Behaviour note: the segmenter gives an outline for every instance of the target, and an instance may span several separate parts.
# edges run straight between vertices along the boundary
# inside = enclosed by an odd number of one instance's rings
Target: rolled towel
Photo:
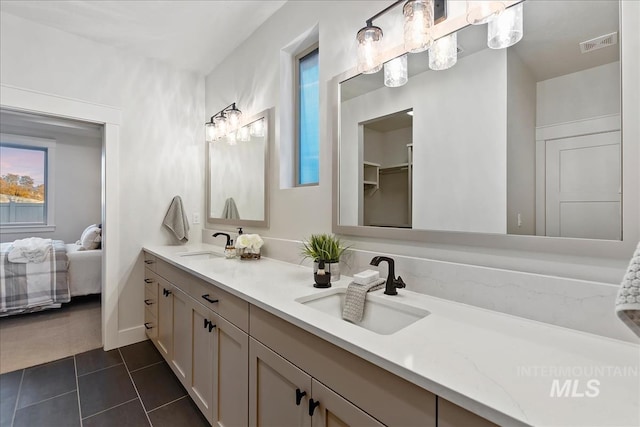
[[[378,279],[379,280],[363,285],[352,282],[348,285],[342,315],[343,319],[354,323],[358,323],[362,320],[364,313],[364,306],[367,292],[377,290],[383,287],[386,281],[385,279]]]
[[[168,210],[163,221],[164,225],[171,230],[177,239],[184,242],[188,241],[189,223],[183,207],[182,201],[180,196],[175,196],[172,200]]]
[[[615,309],[617,315],[636,335],[640,337],[640,243],[639,243],[631,259],[626,273],[621,283],[617,296]]]

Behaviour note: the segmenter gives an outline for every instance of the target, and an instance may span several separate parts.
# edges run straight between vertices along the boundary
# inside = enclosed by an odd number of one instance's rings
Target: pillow
[[[87,227],[83,232],[80,240],[75,243],[82,246],[78,250],[92,250],[100,248],[101,244],[101,235],[102,231],[100,227],[94,224]]]

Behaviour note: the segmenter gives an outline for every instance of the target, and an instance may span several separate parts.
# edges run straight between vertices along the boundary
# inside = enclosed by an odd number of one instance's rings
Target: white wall
[[[101,223],[101,175],[102,139],[97,137],[84,137],[58,132],[53,130],[49,131],[13,127],[3,123],[2,128],[3,132],[13,134],[55,139],[56,143],[55,153],[54,204],[55,231],[36,233],[14,233],[3,231],[0,235],[0,242],[6,242],[29,237],[39,237],[63,240],[67,243],[75,243],[79,238],[87,225]]]
[[[110,252],[118,259],[118,283],[107,283],[106,286],[117,286],[119,295],[118,317],[121,345],[143,339],[143,265],[141,261],[141,247],[145,244],[176,243],[161,224],[172,197],[178,194],[182,196],[187,212],[203,213],[204,153],[204,78],[193,73],[175,70],[161,62],[135,56],[125,51],[109,47],[57,30],[2,13],[0,17],[0,81],[4,84],[90,102],[114,106],[122,110],[122,124],[120,128],[119,155],[117,159],[106,159],[107,168],[117,169],[120,212],[110,225],[117,228],[121,239]],[[201,241],[201,226],[192,226],[191,241]]]
[[[543,126],[620,113],[620,62],[616,61],[608,64],[554,78],[537,83],[537,126]]]
[[[507,57],[507,154],[507,233],[512,234],[535,235],[535,147],[536,82],[529,70],[513,50],[507,50]],[[518,213],[521,218],[522,224],[518,227]]]

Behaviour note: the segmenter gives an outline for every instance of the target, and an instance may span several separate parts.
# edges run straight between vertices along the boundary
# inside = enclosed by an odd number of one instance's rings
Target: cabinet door
[[[192,353],[192,333],[193,327],[192,322],[191,303],[189,297],[177,288],[173,286],[172,290],[173,302],[173,348],[171,360],[171,367],[185,387],[189,387],[189,378],[191,377]]]
[[[191,372],[190,383],[187,388],[191,397],[204,415],[209,423],[213,424],[214,391],[214,356],[216,353],[216,326],[218,322],[217,317],[212,311],[196,303],[192,302],[191,307],[191,312],[193,329],[192,333],[193,343],[192,374]]]
[[[172,356],[173,340],[173,297],[172,286],[165,280],[159,277],[158,278],[158,305],[157,322],[158,326],[157,337],[157,347],[166,360],[171,360]]]
[[[157,330],[158,332],[157,321],[158,295],[158,285],[156,276],[147,268],[145,268],[145,297],[144,301],[145,307],[144,325],[147,336],[157,345]]]
[[[249,425],[265,427],[288,427],[301,426],[310,427],[311,419],[308,414],[308,407],[311,389],[311,377],[254,339],[250,338],[249,351]]]
[[[375,427],[384,425],[336,393],[314,379],[312,379],[312,404],[317,406],[313,409],[312,422],[312,427],[336,427],[359,426]]]
[[[215,341],[215,354],[213,358],[214,391],[213,420],[212,424],[220,426],[248,426],[248,392],[247,394],[249,371],[249,338],[247,334],[229,322],[221,316],[216,316]]]

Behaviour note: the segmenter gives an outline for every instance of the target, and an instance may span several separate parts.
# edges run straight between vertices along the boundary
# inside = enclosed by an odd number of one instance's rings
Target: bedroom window
[[[53,163],[55,151],[55,141],[53,140],[5,134],[0,134],[0,227],[3,233],[20,232],[38,232],[53,231],[55,228],[53,220]]]
[[[317,185],[319,181],[319,50],[317,44],[296,56],[296,79],[295,83],[296,101],[296,186]]]

